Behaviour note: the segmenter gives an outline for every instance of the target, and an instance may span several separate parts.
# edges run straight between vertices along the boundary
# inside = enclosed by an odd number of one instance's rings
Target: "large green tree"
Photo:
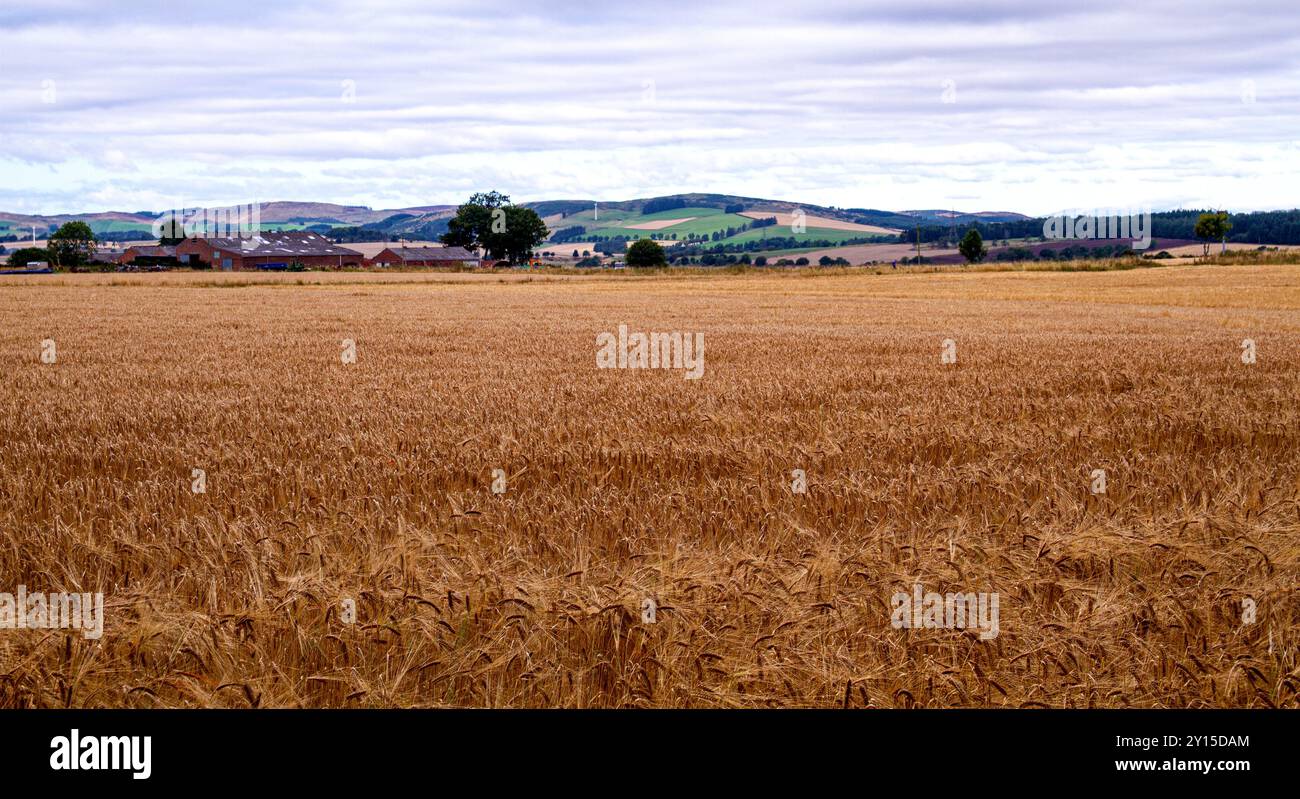
[[[1228,232],[1232,229],[1232,224],[1229,220],[1229,214],[1224,212],[1202,214],[1198,217],[1194,230],[1195,236],[1203,242],[1203,255],[1208,256],[1211,241],[1221,241],[1223,250],[1226,250],[1226,240]]]
[[[468,202],[458,207],[456,215],[448,224],[448,231],[440,238],[444,244],[472,249],[483,249],[489,259],[503,259],[513,262],[524,261],[549,234],[547,227],[535,211],[512,203],[507,195],[492,191],[474,194]]]
[[[53,265],[66,268],[82,265],[90,262],[95,252],[96,238],[89,225],[79,220],[62,224],[55,233],[50,235],[47,246]]]
[[[15,267],[24,267],[33,262],[47,262],[51,259],[49,252],[43,248],[27,247],[16,250],[8,256],[8,265]]]
[[[987,250],[983,243],[982,237],[977,229],[972,227],[963,237],[960,242],[958,248],[961,253],[966,259],[968,263],[973,263],[981,261],[987,254]]]
[[[665,251],[661,245],[650,239],[639,239],[627,248],[626,257],[627,265],[633,267],[661,267],[667,264]]]

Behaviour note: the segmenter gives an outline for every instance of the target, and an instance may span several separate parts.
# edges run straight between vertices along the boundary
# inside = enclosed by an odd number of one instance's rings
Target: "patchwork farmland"
[[[783,208],[721,203],[713,205],[682,205],[670,209],[645,213],[638,209],[642,201],[619,204],[612,208],[587,207],[564,214],[553,214],[545,218],[554,235],[554,242],[543,245],[543,249],[563,251],[569,241],[587,242],[620,239],[654,238],[669,246],[690,242],[713,245],[744,245],[768,239],[780,239],[782,245],[834,245],[842,242],[858,244],[897,237],[898,229],[858,224],[845,220],[803,212],[800,218]],[[566,235],[573,227],[581,227],[583,232]],[[770,250],[790,250],[789,246],[774,246]],[[775,220],[775,224],[763,225],[764,220]],[[727,207],[738,207],[742,210],[730,212]]]

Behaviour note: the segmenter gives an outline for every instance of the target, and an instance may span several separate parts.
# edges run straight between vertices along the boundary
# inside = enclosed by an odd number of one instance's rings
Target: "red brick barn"
[[[384,268],[437,267],[451,267],[462,264],[466,266],[477,268],[482,263],[479,256],[465,249],[458,247],[391,247],[383,250],[370,260],[371,265]]]
[[[176,247],[165,245],[135,245],[127,248],[118,258],[116,262],[122,265],[135,264],[139,266],[153,265],[172,266],[176,265]]]
[[[182,265],[204,264],[219,270],[285,270],[297,264],[309,269],[335,269],[361,266],[365,259],[361,253],[335,244],[320,234],[308,232],[284,232],[280,233],[261,233],[246,237],[212,238],[190,238],[177,245],[176,254]]]

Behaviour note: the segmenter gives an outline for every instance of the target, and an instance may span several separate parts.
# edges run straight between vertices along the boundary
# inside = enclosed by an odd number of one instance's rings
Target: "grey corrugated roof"
[[[308,232],[282,232],[280,233],[259,233],[247,238],[232,237],[207,239],[208,243],[215,248],[235,253],[244,257],[275,256],[291,256],[295,255],[312,256],[340,255],[361,257],[361,253],[335,244],[320,234]]]
[[[173,257],[176,255],[176,247],[169,245],[142,245],[128,248],[135,251],[136,256]],[[125,251],[118,251],[119,256],[125,254]]]

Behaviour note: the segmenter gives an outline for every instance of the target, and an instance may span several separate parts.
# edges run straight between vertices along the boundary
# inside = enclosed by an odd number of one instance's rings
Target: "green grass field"
[[[729,228],[739,229],[754,223],[754,219],[736,214],[729,214],[716,207],[688,206],[643,215],[635,212],[613,209],[600,211],[598,220],[591,208],[552,223],[554,231],[577,225],[585,227],[589,235],[605,237],[623,236],[629,239],[654,237],[663,240],[685,241],[690,235],[710,237],[715,233],[723,233]],[[743,244],[773,237],[793,238],[812,247],[828,246],[811,242],[827,242],[831,246],[848,241],[869,239],[874,235],[867,232],[813,227],[796,236],[788,226],[778,225],[760,228],[753,228],[712,243]],[[654,231],[634,229],[633,225],[674,219],[690,220]]]
[[[576,225],[584,226],[589,234],[604,236],[648,237],[653,233],[670,237],[675,233],[680,241],[689,235],[709,235],[718,231],[724,231],[729,227],[740,228],[754,220],[735,214],[726,214],[721,209],[712,207],[684,207],[646,214],[614,209],[600,211],[598,221],[591,208],[552,223],[553,229],[557,230]],[[689,218],[689,221],[658,230],[652,231],[634,229],[630,226],[659,221]]]
[[[729,227],[739,228],[754,221],[735,214],[715,213],[675,225],[657,230],[639,230],[628,227],[609,227],[594,231],[601,235],[637,237],[647,238],[654,234],[663,237],[671,238],[672,234],[676,234],[678,239],[684,239],[689,235],[710,235],[715,232],[725,231]],[[640,222],[628,220],[630,224],[637,224]],[[664,218],[671,219],[679,217],[669,216]],[[688,209],[677,209],[682,212]],[[656,221],[651,218],[645,221]]]
[[[631,224],[669,220],[691,217],[704,217],[725,215],[721,209],[709,207],[685,207],[662,211],[646,215],[636,215],[634,219],[628,219]]]
[[[642,218],[639,213],[613,209],[599,211],[599,220],[595,219],[595,212],[590,208],[581,212],[572,214],[553,223],[553,228],[560,229],[575,225],[581,225],[591,230],[611,224]]]
[[[152,223],[129,222],[113,220],[92,220],[87,223],[95,234],[105,233],[136,232],[151,232]]]
[[[749,230],[725,240],[725,243],[741,244],[766,238],[788,238],[792,237],[801,242],[818,241],[822,240],[838,243],[854,239],[869,239],[874,235],[871,232],[808,227],[803,234],[794,234],[788,226],[776,225],[763,228]]]

